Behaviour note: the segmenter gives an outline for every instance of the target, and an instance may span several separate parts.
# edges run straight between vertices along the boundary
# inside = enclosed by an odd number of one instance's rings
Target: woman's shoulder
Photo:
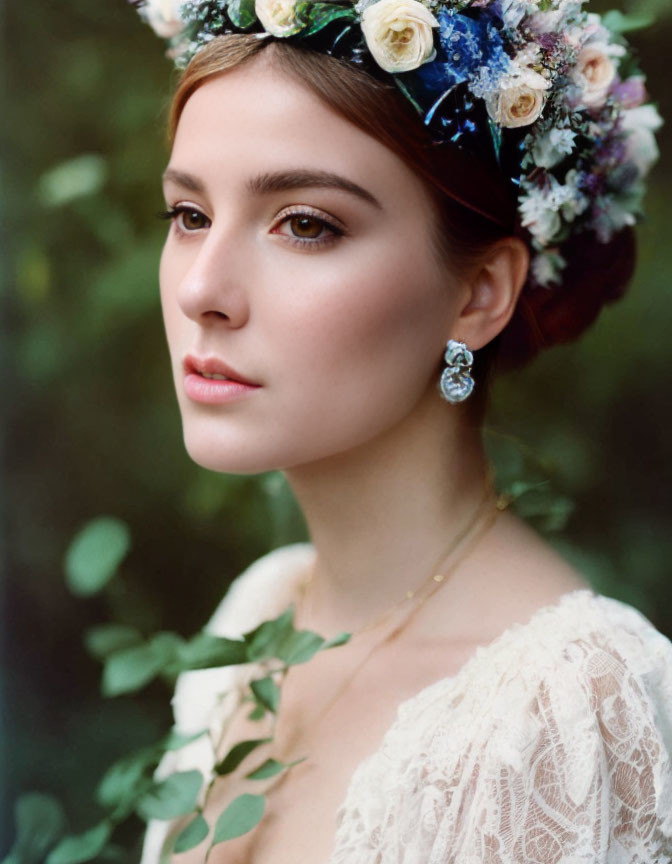
[[[597,710],[619,698],[631,705],[637,701],[650,708],[654,717],[659,717],[668,748],[672,754],[672,643],[639,610],[620,600],[596,593],[591,588],[581,588],[565,594],[556,602],[535,611],[526,623],[516,623],[487,645],[478,647],[472,657],[453,678],[427,690],[428,705],[447,697],[458,700],[463,712],[481,712],[483,700],[489,700],[493,710],[491,714],[492,723],[499,723],[498,709],[510,715],[517,709],[529,715],[531,708],[547,699],[567,706],[581,704],[588,711]],[[568,708],[570,717],[574,708]]]
[[[256,560],[234,579],[206,626],[207,631],[217,635],[235,638],[252,629],[264,620],[280,615],[295,597],[299,581],[306,576],[312,564],[315,553],[313,545],[305,542],[286,545],[275,549]]]
[[[395,819],[400,836],[429,856],[460,847],[465,863],[487,860],[495,847],[500,864],[531,860],[641,861],[650,864],[672,861],[672,660],[672,644],[636,608],[586,589],[571,591],[554,604],[538,610],[525,624],[516,624],[487,646],[480,648],[456,675],[431,685],[402,706],[378,753],[359,769],[340,817],[343,838],[354,836],[377,823],[383,806],[387,825]]]

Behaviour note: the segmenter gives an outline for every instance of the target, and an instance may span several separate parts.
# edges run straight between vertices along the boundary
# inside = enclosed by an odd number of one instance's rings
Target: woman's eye
[[[326,243],[330,243],[345,233],[343,229],[323,218],[306,213],[289,213],[281,219],[273,233],[283,234],[296,246],[321,246]]]
[[[188,231],[200,230],[202,228],[206,227],[209,221],[202,213],[196,210],[184,209],[179,213],[178,217],[181,227]]]
[[[178,230],[183,233],[195,232],[207,227],[211,224],[209,219],[200,211],[192,207],[184,206],[179,206],[170,208],[160,215],[161,217],[175,222]]]
[[[293,235],[303,239],[315,239],[319,237],[325,229],[324,223],[319,222],[317,219],[307,216],[295,216],[288,220],[288,224]]]

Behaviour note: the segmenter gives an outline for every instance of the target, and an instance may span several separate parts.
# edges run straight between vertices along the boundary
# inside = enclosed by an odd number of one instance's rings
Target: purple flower
[[[617,79],[610,91],[611,95],[626,108],[634,108],[643,104],[647,98],[647,94],[643,78],[639,76],[633,76],[624,81]]]

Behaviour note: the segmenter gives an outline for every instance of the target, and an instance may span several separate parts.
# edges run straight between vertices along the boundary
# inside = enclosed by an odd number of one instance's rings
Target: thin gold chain
[[[486,483],[486,492],[476,508],[474,516],[452,541],[448,551],[444,551],[432,571],[432,575],[421,584],[418,589],[406,593],[405,597],[383,615],[355,632],[354,637],[376,628],[386,621],[403,605],[428,588],[424,596],[413,605],[406,616],[375,642],[355,668],[345,679],[318,713],[309,724],[311,731],[315,730],[365,667],[377,651],[397,638],[428,601],[441,587],[458,567],[471,553],[492,526],[499,512],[505,508],[501,499],[494,499],[491,486]],[[439,564],[456,551],[472,533],[471,540],[449,568],[436,572]],[[291,752],[302,736],[300,731],[284,743],[284,750]],[[280,775],[272,786],[277,785],[284,779],[285,775]]]
[[[496,497],[491,475],[489,471],[484,484],[484,493],[475,509],[474,515],[451,540],[448,548],[443,551],[430,571],[430,575],[417,587],[406,591],[403,598],[382,614],[350,635],[354,637],[376,629],[395,614],[401,608],[407,605],[429,586],[431,588],[433,584],[442,584],[452,571],[459,561],[447,572],[440,572],[439,567],[450,555],[454,554],[469,534],[477,525],[483,511],[489,511],[491,506],[495,513],[504,510],[508,504],[503,496]],[[306,597],[309,588],[313,581],[315,564],[310,572],[300,583],[296,618],[302,618],[308,614],[306,608]],[[435,593],[431,591],[428,597]]]

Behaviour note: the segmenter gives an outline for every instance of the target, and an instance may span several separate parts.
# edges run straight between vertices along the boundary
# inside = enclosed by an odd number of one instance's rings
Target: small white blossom
[[[573,221],[576,217],[584,212],[589,205],[589,201],[586,195],[579,188],[580,173],[576,170],[572,169],[566,173],[564,186],[560,186],[563,192],[558,192],[558,199],[563,217],[568,222]]]
[[[566,176],[564,185],[550,175],[548,184],[542,187],[530,184],[524,185],[525,193],[520,197],[519,206],[522,226],[527,227],[539,246],[544,247],[553,241],[562,227],[562,218],[570,222],[588,207],[588,199],[577,187],[578,173],[571,170]]]
[[[503,0],[501,8],[502,19],[506,27],[512,30],[516,30],[522,20],[529,12],[531,4],[523,0]]]
[[[526,27],[533,33],[538,35],[546,33],[561,33],[566,34],[569,28],[568,22],[574,19],[580,11],[583,0],[561,0],[552,8],[542,11],[537,8],[526,21]]]
[[[356,12],[361,16],[365,9],[379,1],[377,0],[358,0],[354,7]]]
[[[558,209],[549,203],[542,190],[532,188],[528,193],[522,196],[519,201],[519,211],[522,217],[521,222],[523,226],[528,228],[533,236],[541,246],[547,245],[560,229],[562,224]]]
[[[636,225],[636,219],[633,211],[634,207],[641,203],[644,191],[643,184],[638,184],[629,190],[629,194],[622,199],[617,196],[609,196],[608,205],[604,210],[602,216],[602,224],[598,226],[598,233],[606,243],[612,237],[614,233],[621,230],[625,227]]]
[[[166,39],[175,37],[185,29],[185,23],[180,16],[180,10],[183,0],[146,0],[140,11],[142,16],[152,28],[158,36]]]
[[[568,128],[559,128],[555,127],[537,138],[531,149],[534,162],[538,167],[551,168],[561,162],[564,157],[573,151],[576,133]]]
[[[558,251],[551,249],[541,252],[537,252],[532,258],[530,267],[535,280],[539,285],[546,287],[554,283],[559,283],[561,280],[561,274],[566,265],[566,261]]]
[[[626,160],[636,165],[640,176],[646,175],[659,156],[659,152],[654,133],[662,126],[663,120],[654,105],[648,104],[625,110],[622,114],[622,129],[627,132],[626,145]]]

